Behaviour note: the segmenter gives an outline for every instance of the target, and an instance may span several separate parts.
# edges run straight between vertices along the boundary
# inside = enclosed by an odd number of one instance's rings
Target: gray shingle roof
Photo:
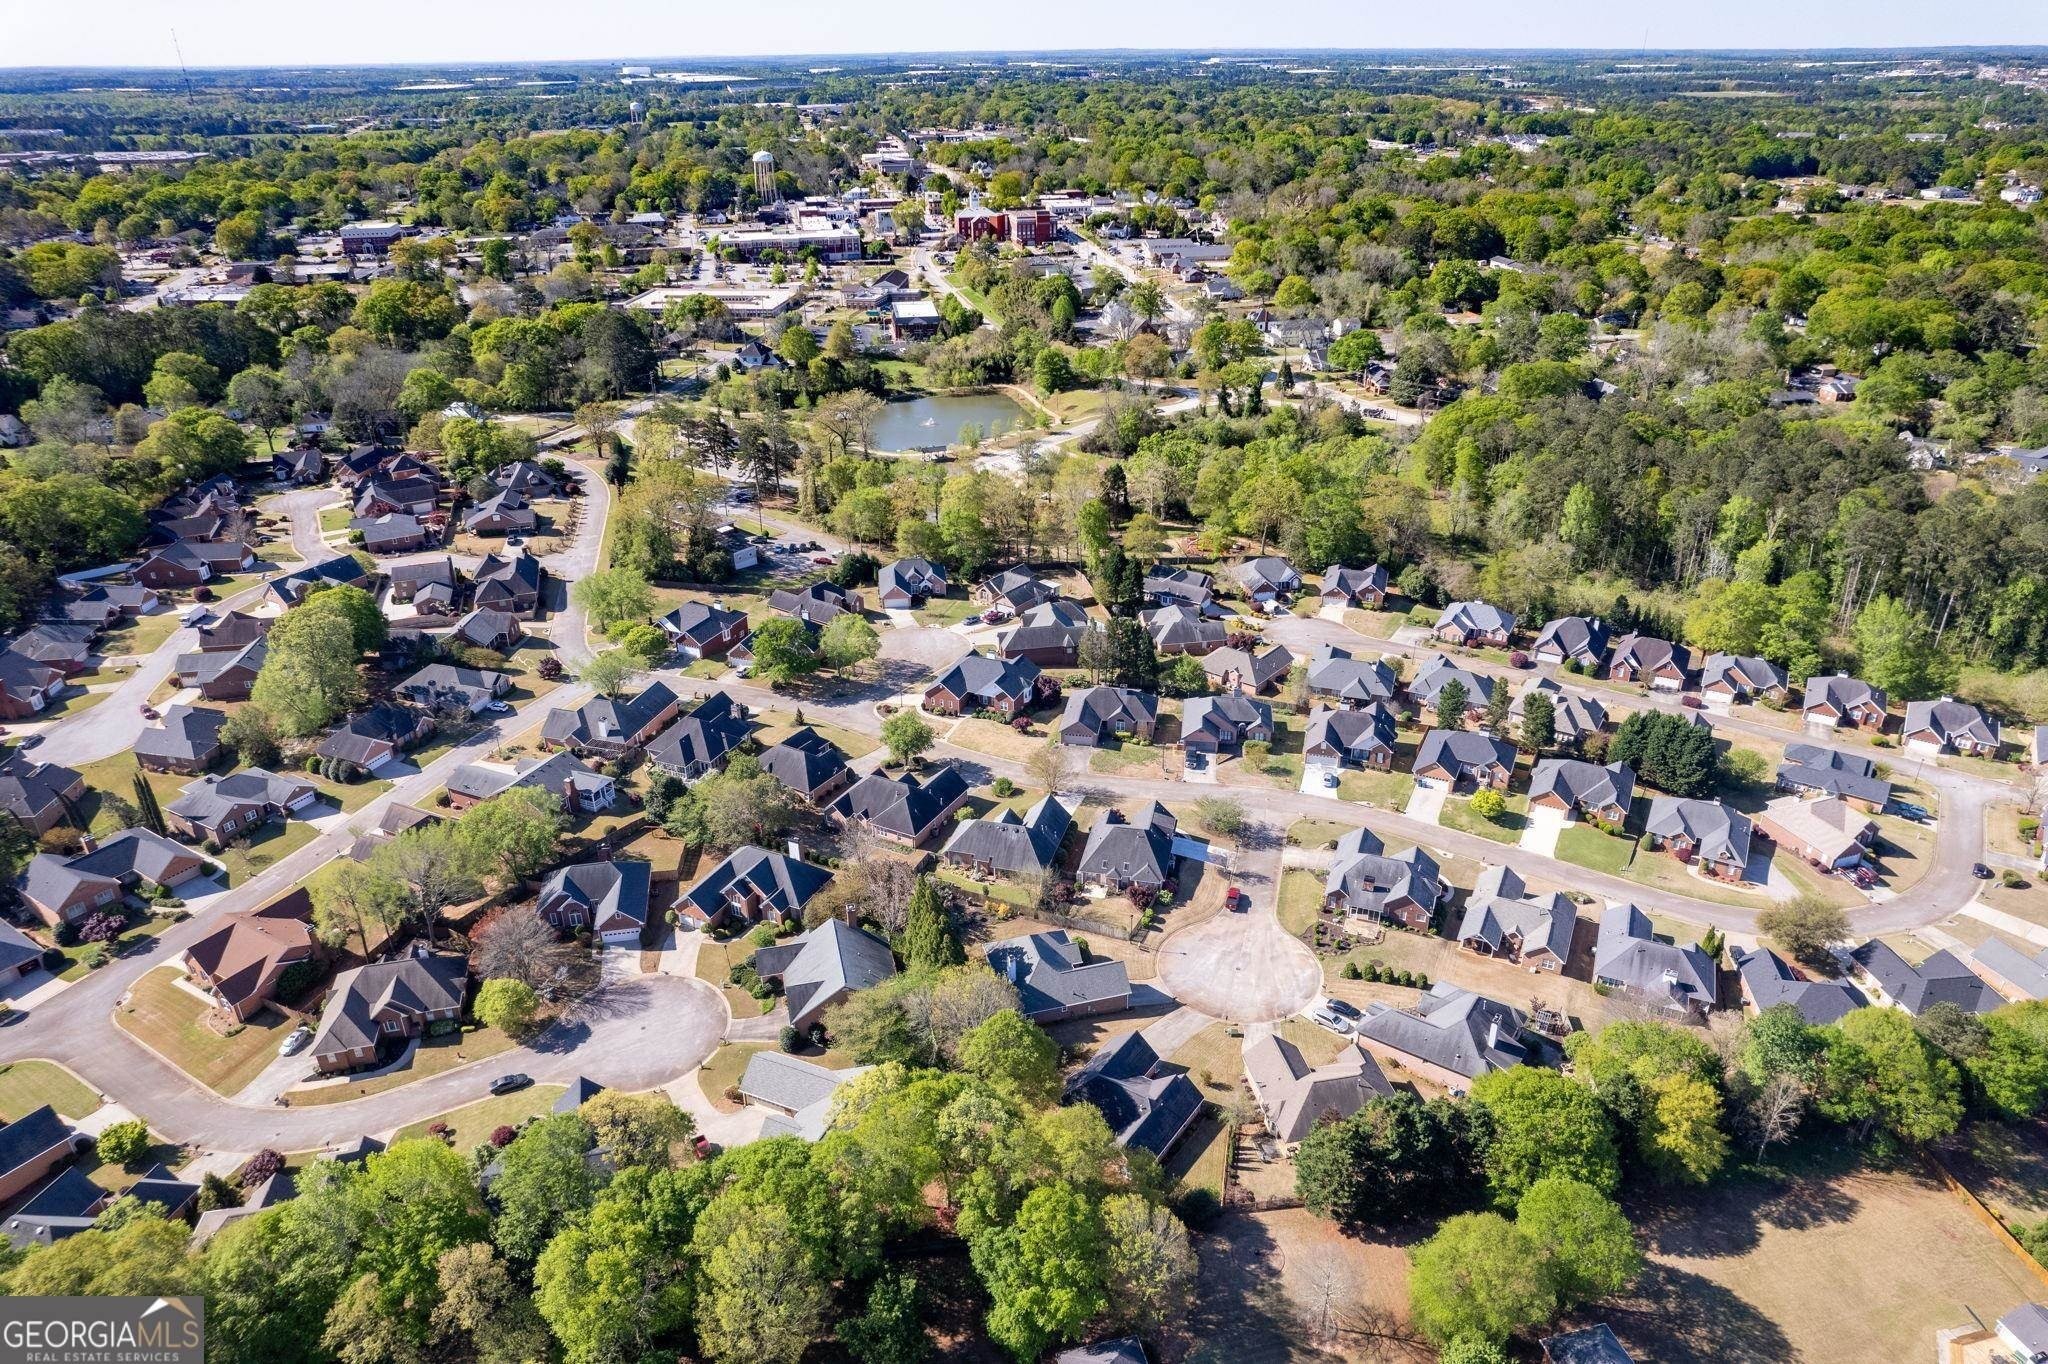
[[[1001,659],[970,651],[937,677],[932,687],[965,699],[988,702],[1000,699],[1015,703],[1024,701],[1031,697],[1042,674],[1039,666],[1024,659]]]
[[[1124,1034],[1102,1047],[1066,1087],[1067,1101],[1085,1100],[1100,1110],[1120,1145],[1138,1148],[1162,1159],[1200,1113],[1203,1103],[1200,1093],[1184,1073],[1159,1074],[1161,1059],[1138,1030]]]
[[[1784,754],[1786,762],[1777,769],[1777,782],[1792,789],[1855,799],[1882,806],[1890,801],[1891,783],[1876,774],[1876,764],[1872,759],[1816,745],[1799,743],[1787,745]]]
[[[923,838],[943,815],[967,794],[969,786],[957,768],[949,763],[937,767],[920,777],[907,773],[893,778],[879,772],[866,775],[838,797],[830,808],[843,820],[861,819],[886,832],[914,840]]]
[[[72,1129],[47,1103],[27,1113],[20,1119],[0,1127],[0,1174],[11,1173],[39,1155],[67,1141],[72,1135]]]
[[[681,898],[713,918],[725,908],[727,892],[742,888],[761,899],[772,912],[786,918],[799,917],[805,904],[831,879],[831,873],[821,867],[750,845],[735,850],[704,876]]]
[[[1482,732],[1434,727],[1427,731],[1418,748],[1414,762],[1414,770],[1420,772],[1432,766],[1439,766],[1457,776],[1478,772],[1494,765],[1511,772],[1515,766],[1516,752],[1513,746]]]
[[[1717,1001],[1717,973],[1712,963],[1697,945],[1686,947],[1656,941],[1650,919],[1631,903],[1609,904],[1601,919],[1595,946],[1594,980],[1619,986],[1662,1003],[1709,1008]]]
[[[1359,709],[1336,709],[1318,708],[1311,713],[1304,737],[1304,753],[1319,754],[1333,750],[1341,756],[1364,762],[1379,751],[1392,755],[1398,738],[1398,721],[1391,709],[1384,704],[1374,703]]]
[[[1373,1098],[1392,1094],[1392,1087],[1370,1054],[1354,1043],[1346,1046],[1331,1063],[1311,1068],[1296,1045],[1276,1033],[1268,1033],[1244,1048],[1244,1068],[1267,1119],[1267,1130],[1281,1143],[1301,1142],[1318,1122],[1349,1117]]]
[[[1532,801],[1542,795],[1556,795],[1571,809],[1594,810],[1619,806],[1625,813],[1633,796],[1635,774],[1626,763],[1616,762],[1603,765],[1571,759],[1550,758],[1538,761],[1533,772],[1529,794]]]
[[[1976,706],[1948,698],[1910,702],[1906,709],[1903,733],[1909,737],[1923,730],[1933,733],[1943,744],[1954,746],[1963,743],[1996,746],[2000,740],[1999,724]]]
[[[650,921],[650,898],[651,865],[647,862],[626,860],[569,865],[556,870],[541,885],[537,905],[542,912],[560,911],[572,905],[581,909],[594,934],[646,927]]]
[[[1469,1079],[1525,1062],[1527,1054],[1519,1036],[1526,1021],[1525,1015],[1511,1007],[1444,983],[1437,983],[1410,1009],[1396,1009],[1381,1003],[1371,1004],[1357,1026],[1358,1035]]]
[[[620,742],[637,735],[664,710],[679,703],[679,697],[664,683],[657,682],[633,696],[620,698],[593,697],[577,709],[557,708],[549,712],[543,724],[542,737],[548,741],[580,746],[595,740]]]
[[[60,765],[36,762],[24,757],[17,750],[0,759],[0,810],[24,820],[33,820],[62,806],[71,792],[82,787],[82,778],[78,772]]]
[[[1488,634],[1511,634],[1516,626],[1513,614],[1484,601],[1455,601],[1443,609],[1435,627],[1438,631],[1453,627],[1469,633]]]
[[[464,957],[420,952],[393,961],[374,963],[343,972],[336,977],[309,1053],[317,1057],[374,1045],[379,1037],[378,1016],[387,1013],[412,1017],[460,1007],[466,992],[468,968]]]
[[[1157,723],[1158,698],[1148,693],[1109,686],[1095,686],[1068,693],[1059,725],[1060,730],[1085,729],[1099,738],[1117,732],[1135,733]]]
[[[1217,696],[1200,696],[1188,698],[1184,703],[1181,730],[1183,745],[1192,736],[1203,735],[1224,746],[1232,746],[1271,731],[1273,723],[1271,707],[1266,703],[1234,692]]]
[[[1081,1005],[1128,1000],[1130,989],[1127,968],[1122,961],[1107,959],[1085,961],[1080,946],[1061,928],[991,943],[984,952],[991,968],[1017,988],[1021,1012],[1032,1018]]]
[[[700,646],[729,630],[735,623],[746,619],[744,613],[718,607],[708,602],[694,600],[685,602],[657,622],[671,636]]]
[[[1348,599],[1354,599],[1368,592],[1386,593],[1390,576],[1382,565],[1376,564],[1356,570],[1332,564],[1322,575],[1320,595],[1326,597],[1344,596]]]
[[[1917,1017],[1934,1004],[1946,1002],[1972,1013],[1989,1012],[2005,1002],[1994,989],[1948,949],[1939,950],[1915,967],[1908,963],[1883,939],[1873,939],[1852,950],[1851,956],[1902,1009]]]
[[[1341,647],[1326,644],[1320,647],[1312,657],[1308,670],[1308,685],[1313,692],[1328,694],[1353,703],[1392,700],[1399,686],[1391,670],[1382,661],[1360,659]]]
[[[763,769],[795,793],[808,798],[848,770],[844,756],[836,746],[808,726],[803,726],[757,756]]]
[[[1017,876],[1041,871],[1052,865],[1073,822],[1070,810],[1056,798],[1048,794],[1021,817],[1007,805],[991,818],[960,821],[944,847],[944,856],[965,858]]]
[[[1388,901],[1411,900],[1426,912],[1433,912],[1444,893],[1440,868],[1423,848],[1412,847],[1392,856],[1385,855],[1377,837],[1360,828],[1363,838],[1349,836],[1341,842],[1325,879],[1325,896],[1340,896],[1345,909],[1362,914],[1382,914]]]
[[[1993,937],[1978,945],[1972,952],[1972,959],[1994,973],[2028,998],[2037,1000],[2048,998],[2048,950],[2029,955],[2021,952],[2002,939]]]
[[[221,746],[219,734],[227,719],[226,713],[216,709],[176,704],[163,711],[160,724],[143,730],[137,738],[133,748],[137,754],[184,762],[200,761],[215,753]]]
[[[1697,845],[1699,856],[1713,862],[1739,866],[1747,865],[1750,850],[1752,829],[1750,818],[1720,801],[1667,797],[1654,798],[1645,823],[1645,832],[1663,838],[1688,838]]]
[[[1803,697],[1803,710],[1827,704],[1838,713],[1845,713],[1854,707],[1868,704],[1882,710],[1886,703],[1886,693],[1861,680],[1841,674],[1808,677]]]
[[[1219,646],[1228,636],[1221,622],[1208,619],[1197,611],[1181,605],[1172,605],[1140,614],[1141,623],[1158,647],[1174,647],[1190,650],[1204,646]]]
[[[833,917],[784,944],[762,949],[756,954],[755,965],[760,975],[780,977],[791,1023],[802,1029],[844,994],[870,988],[896,974],[894,958],[887,944],[871,933]]]
[[[1090,830],[1078,868],[1079,875],[1115,882],[1159,886],[1172,876],[1175,863],[1173,841],[1177,823],[1174,816],[1155,801],[1140,809],[1133,820],[1127,822],[1118,810],[1105,810]]]
[[[1701,667],[1700,686],[1704,689],[1717,683],[1723,683],[1739,694],[1746,692],[1762,692],[1785,687],[1788,679],[1785,671],[1767,660],[1756,657],[1714,653],[1707,656]]]
[[[1830,1024],[1867,1003],[1860,991],[1847,983],[1822,980],[1801,980],[1777,954],[1763,948],[1748,952],[1734,948],[1733,959],[1752,1000],[1759,1012],[1781,1003],[1790,1003],[1810,1025]]]
[[[1407,688],[1410,696],[1420,705],[1433,705],[1438,693],[1454,680],[1465,686],[1469,708],[1483,707],[1491,697],[1493,682],[1490,677],[1460,668],[1445,655],[1436,654],[1422,664]]]
[[[1562,894],[1531,895],[1519,874],[1505,865],[1488,865],[1480,874],[1467,900],[1456,938],[1461,942],[1477,939],[1496,952],[1511,935],[1521,940],[1523,956],[1539,948],[1546,948],[1561,962],[1569,959],[1577,917],[1571,903]]]
[[[1537,636],[1532,647],[1535,652],[1549,652],[1554,650],[1567,658],[1576,659],[1583,663],[1596,663],[1604,657],[1609,643],[1609,631],[1607,625],[1597,617],[1568,616],[1548,621]]]
[[[713,766],[743,744],[752,732],[744,707],[722,691],[705,698],[647,745],[647,758],[655,765],[681,771]]]

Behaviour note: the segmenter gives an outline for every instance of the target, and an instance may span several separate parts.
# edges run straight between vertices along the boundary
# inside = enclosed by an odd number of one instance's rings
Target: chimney
[[[80,834],[80,853],[90,853],[96,850],[97,844],[90,832]]]
[[[573,808],[577,802],[577,796],[573,778],[566,776],[562,780],[562,791],[565,802]]]
[[[786,855],[793,860],[802,860],[802,852],[799,840],[792,838],[786,842]]]
[[[1487,1041],[1487,1048],[1491,1050],[1496,1049],[1499,1041],[1500,1025],[1498,1018],[1494,1018],[1489,1025]]]

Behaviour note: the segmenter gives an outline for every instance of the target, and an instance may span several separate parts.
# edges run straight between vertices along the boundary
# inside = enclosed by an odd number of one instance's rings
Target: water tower
[[[752,163],[755,185],[759,202],[764,206],[774,205],[780,202],[775,173],[775,161],[771,152],[764,149],[753,154]]]

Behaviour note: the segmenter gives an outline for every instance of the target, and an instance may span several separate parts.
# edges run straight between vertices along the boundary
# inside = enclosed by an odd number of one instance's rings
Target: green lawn
[[[1356,826],[1339,822],[1304,819],[1292,824],[1287,831],[1287,838],[1290,843],[1305,849],[1332,849],[1339,839]]]
[[[49,705],[35,715],[34,719],[39,722],[56,720],[74,716],[90,709],[108,699],[112,692],[89,692],[81,690],[75,684],[66,688],[66,695]]]
[[[1315,922],[1324,897],[1323,879],[1314,872],[1294,868],[1284,874],[1279,894],[1278,917],[1283,930],[1298,936],[1309,930]]]
[[[122,623],[102,636],[95,651],[105,657],[146,655],[157,649],[180,627],[180,612],[166,608],[150,615],[123,619]]]
[[[924,608],[913,613],[922,624],[939,627],[950,626],[985,608],[968,597],[963,595],[929,600]]]
[[[453,1131],[448,1143],[458,1152],[467,1153],[487,1140],[495,1129],[501,1126],[517,1127],[529,1119],[546,1115],[566,1087],[554,1084],[537,1084],[509,1094],[490,1097],[401,1129],[396,1134],[396,1141],[429,1137],[428,1128],[435,1123],[446,1123]]]
[[[118,956],[141,945],[144,940],[154,938],[170,928],[175,920],[168,916],[142,915],[131,920],[118,945],[114,947],[112,955]],[[69,947],[57,947],[68,963],[57,975],[57,979],[69,982],[83,978],[90,970],[84,959],[90,945],[75,944]],[[38,939],[48,945],[55,941],[45,936]]]
[[[291,1106],[312,1106],[340,1102],[396,1088],[469,1063],[503,1053],[514,1046],[513,1038],[496,1029],[481,1025],[470,1031],[422,1039],[410,1065],[392,1073],[352,1083],[291,1092],[285,1096]]]
[[[74,1120],[82,1118],[101,1107],[99,1094],[66,1070],[53,1063],[40,1060],[23,1060],[0,1067],[0,1118],[11,1122],[46,1104],[65,1117]]]
[[[1337,794],[1342,800],[1366,803],[1397,811],[1404,809],[1414,790],[1414,778],[1408,774],[1397,772],[1382,772],[1345,768],[1341,774]]]
[[[163,1055],[193,1079],[224,1096],[232,1096],[251,1082],[278,1053],[278,1046],[291,1029],[283,1017],[270,1009],[226,1037],[207,1022],[210,1007],[180,985],[176,968],[160,968],[146,973],[135,983],[128,1001],[114,1011],[117,1024]]]
[[[1556,851],[1557,858],[1598,871],[1618,875],[1625,874],[1636,849],[1635,839],[1607,834],[1586,823],[1576,823],[1562,830],[1557,840]]]
[[[1525,793],[1506,796],[1506,808],[1497,821],[1482,818],[1472,811],[1469,798],[1453,796],[1444,801],[1439,821],[1443,826],[1478,835],[1501,843],[1510,844],[1517,843],[1527,822],[1528,799]]]
[[[322,532],[332,532],[346,529],[353,517],[353,509],[346,505],[338,505],[321,509],[319,513],[319,525]]]

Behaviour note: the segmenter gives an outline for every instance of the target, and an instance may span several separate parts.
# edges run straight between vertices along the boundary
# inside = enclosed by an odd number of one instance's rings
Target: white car
[[[485,711],[496,714],[509,714],[515,709],[512,705],[502,700],[492,700],[485,705]]]
[[[1352,1025],[1325,1002],[1311,1011],[1308,1016],[1311,1021],[1324,1028],[1340,1035],[1352,1035]]]
[[[301,1025],[293,1030],[282,1042],[279,1049],[279,1056],[291,1056],[304,1049],[312,1041],[313,1031],[309,1026]]]

